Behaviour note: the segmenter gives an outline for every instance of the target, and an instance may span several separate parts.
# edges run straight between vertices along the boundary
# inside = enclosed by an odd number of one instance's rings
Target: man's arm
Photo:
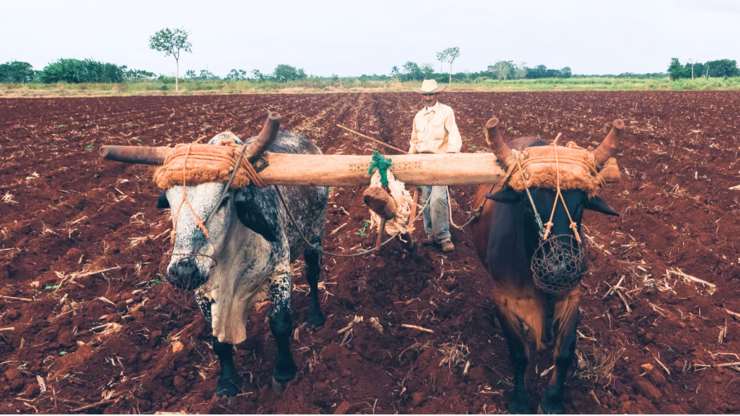
[[[418,137],[416,127],[416,118],[414,118],[414,120],[412,128],[412,134],[410,143],[409,154],[413,154],[416,153],[416,148],[418,141]]]
[[[448,144],[447,153],[459,153],[461,149],[462,145],[462,140],[458,128],[456,124],[454,112],[450,111],[449,115],[445,120],[445,127],[448,133]]]

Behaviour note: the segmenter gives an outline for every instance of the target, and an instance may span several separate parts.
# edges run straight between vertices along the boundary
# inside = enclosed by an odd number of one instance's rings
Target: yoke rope
[[[385,156],[381,154],[377,151],[374,151],[371,162],[369,167],[368,174],[373,175],[373,169],[377,168],[380,175],[380,181],[382,185],[387,187],[388,185],[387,170],[393,166],[391,158],[385,158]]]
[[[581,241],[576,224],[572,219],[561,192],[560,185],[560,171],[557,146],[556,144],[557,140],[560,136],[560,133],[551,145],[555,148],[556,176],[556,196],[555,200],[549,221],[545,224],[546,228],[544,233],[543,240],[546,240],[550,233],[553,222],[554,215],[559,198],[562,202],[566,213],[570,222],[569,228],[571,228],[579,245]],[[534,208],[534,203],[532,203],[532,204]]]
[[[246,151],[248,143],[244,143],[233,168],[229,179],[214,208],[208,215],[205,220],[200,219],[187,198],[186,191],[186,183],[187,161],[192,145],[199,142],[206,136],[204,136],[189,145],[183,163],[183,179],[182,183],[183,189],[183,198],[181,201],[176,214],[174,227],[171,236],[171,244],[174,244],[176,236],[177,223],[182,205],[186,203],[196,219],[195,225],[204,233],[207,240],[210,240],[209,234],[206,227],[214,212],[217,211],[223,200],[228,193],[238,171],[241,166],[241,161],[246,153],[248,159],[250,157]],[[263,189],[267,186],[253,167],[251,163],[247,162],[245,166],[247,177],[251,183]]]

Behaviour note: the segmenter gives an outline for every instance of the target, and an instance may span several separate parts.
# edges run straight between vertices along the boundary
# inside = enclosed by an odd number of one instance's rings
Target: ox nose
[[[183,257],[176,263],[169,268],[169,282],[180,289],[193,289],[200,285],[199,271],[193,257]]]

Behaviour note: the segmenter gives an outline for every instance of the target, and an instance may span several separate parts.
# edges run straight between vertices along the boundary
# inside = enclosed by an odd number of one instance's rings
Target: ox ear
[[[606,215],[615,216],[619,216],[619,214],[604,200],[598,196],[594,196],[587,201],[585,208],[592,211],[599,212]]]
[[[507,187],[496,192],[492,194],[487,194],[486,198],[493,200],[497,202],[506,204],[515,203],[520,200],[520,194],[516,191],[511,188]]]
[[[158,198],[156,208],[161,209],[171,208],[170,207],[169,202],[166,195],[166,191],[164,191]]]
[[[236,191],[234,200],[237,216],[242,224],[246,227],[259,234],[271,243],[279,240],[279,226],[278,222],[277,197],[273,196],[272,198],[266,197],[265,191],[255,187],[247,186]]]

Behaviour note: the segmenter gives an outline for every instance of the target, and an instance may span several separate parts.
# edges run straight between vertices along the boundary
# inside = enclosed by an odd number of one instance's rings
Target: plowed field
[[[297,331],[291,345],[299,370],[296,382],[279,397],[271,390],[275,346],[265,319],[267,304],[258,305],[250,319],[247,341],[238,346],[235,361],[243,379],[242,394],[232,399],[214,399],[219,364],[209,345],[210,331],[192,296],[169,285],[159,273],[162,256],[169,248],[170,212],[155,209],[158,191],[147,168],[101,160],[96,153],[102,144],[161,145],[188,142],[229,129],[242,138],[257,134],[269,110],[282,113],[282,127],[307,135],[327,154],[392,153],[335,127],[339,123],[405,149],[413,116],[422,104],[415,94],[274,95],[0,100],[0,413],[71,412],[142,413],[160,411],[265,413],[453,413],[503,412],[511,390],[512,375],[505,341],[493,322],[489,278],[475,255],[468,231],[452,230],[457,250],[448,255],[424,246],[415,261],[404,260],[395,244],[386,245],[379,254],[349,259],[324,257],[322,307],[328,319],[324,328],[310,333],[304,326],[308,304],[301,260],[295,266],[293,309]],[[567,380],[566,411],[574,413],[740,413],[740,366],[723,365],[740,361],[740,313],[739,192],[728,188],[740,184],[738,92],[573,93],[446,93],[440,100],[454,108],[466,152],[487,151],[482,129],[487,119],[495,115],[505,124],[505,141],[526,134],[552,139],[559,133],[585,147],[602,141],[612,120],[622,118],[627,124],[627,138],[618,158],[623,180],[600,193],[622,216],[614,219],[588,212],[584,217],[592,267],[584,279],[577,366]],[[362,229],[369,216],[358,188],[333,188],[324,245],[328,251],[354,251],[372,246],[376,232]],[[532,409],[536,409],[552,365],[551,353],[533,354],[528,373]],[[467,220],[473,186],[452,188],[455,224]],[[357,316],[365,319],[347,332],[337,333]],[[432,329],[434,334],[402,328],[401,323]],[[384,330],[381,334],[369,322],[375,316]],[[643,363],[655,367],[646,374]]]

